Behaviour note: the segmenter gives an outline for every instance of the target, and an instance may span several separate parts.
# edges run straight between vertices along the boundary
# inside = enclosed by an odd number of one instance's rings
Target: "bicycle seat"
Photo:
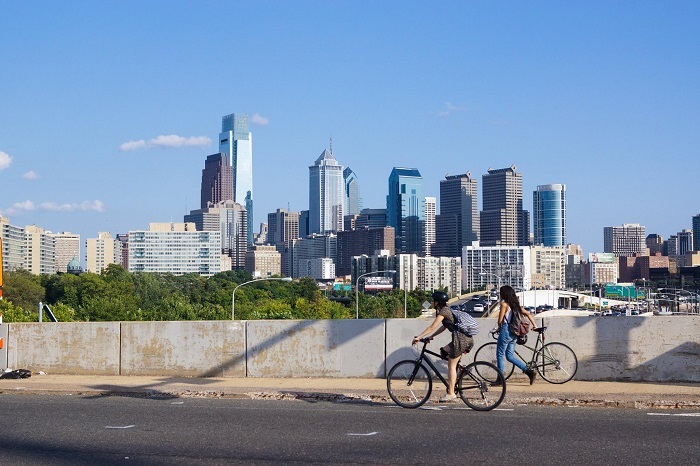
[[[542,326],[544,327],[534,328],[533,331],[534,331],[541,334],[545,331],[547,327],[546,326]]]

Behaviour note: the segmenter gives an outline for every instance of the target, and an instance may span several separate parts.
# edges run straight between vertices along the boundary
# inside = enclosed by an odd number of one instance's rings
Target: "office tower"
[[[310,234],[309,219],[309,210],[303,210],[299,212],[299,232],[298,237],[303,238]]]
[[[253,237],[254,200],[253,189],[252,136],[248,128],[248,114],[230,114],[222,118],[222,131],[219,138],[220,142],[219,152],[229,155],[232,167],[233,191],[233,196],[232,200],[244,206],[247,212],[248,223],[247,238],[248,245],[252,245]]]
[[[425,256],[431,256],[431,249],[436,241],[436,197],[425,197],[425,236],[424,240],[425,244]]]
[[[355,229],[368,228],[382,228],[387,226],[387,209],[373,209],[365,208],[367,209],[362,209],[359,215],[355,221]]]
[[[344,189],[343,168],[333,156],[332,151],[324,150],[316,160],[314,165],[309,167],[309,234],[317,233],[322,234],[333,232],[342,231],[343,227],[344,207]]]
[[[645,244],[649,251],[649,255],[652,256],[658,253],[664,255],[665,243],[662,236],[655,234],[649,234],[645,240]]]
[[[693,235],[693,230],[689,229],[685,229],[677,233],[678,243],[678,256],[686,255],[685,254],[694,250]]]
[[[406,168],[394,167],[389,177],[387,201],[387,226],[394,227],[396,238],[395,253],[404,253],[425,254],[425,200],[422,187],[422,176],[416,168]]]
[[[561,247],[566,246],[566,186],[563,184],[551,184],[547,185],[540,185],[533,193],[533,215],[534,245],[538,246]]]
[[[395,233],[393,227],[381,227],[377,228],[365,228],[338,232],[337,237],[337,251],[336,272],[337,276],[351,275],[352,258],[355,256],[366,255],[370,255],[379,250],[387,250],[393,256],[395,248]]]
[[[337,235],[331,233],[323,235],[315,234],[309,235],[308,237],[296,239],[291,242],[290,251],[293,278],[309,277],[319,280],[333,280],[336,276],[335,267],[335,263],[337,256]]]
[[[66,273],[68,271],[67,267],[73,258],[80,260],[80,235],[67,232],[57,233],[50,235],[54,238],[55,260],[55,272]]]
[[[218,153],[207,156],[205,163],[205,167],[202,171],[201,194],[200,208],[205,209],[210,204],[216,204],[222,201],[233,200],[233,181],[229,155],[225,153]]]
[[[0,236],[2,239],[2,268],[5,272],[18,270],[25,268],[26,250],[27,246],[26,241],[26,236],[24,228],[16,226],[10,224],[10,219],[7,217],[0,216]]]
[[[129,231],[129,272],[145,272],[168,273],[179,275],[194,273],[204,276],[211,276],[221,271],[221,233],[217,231],[197,231],[194,223],[151,223],[148,230]]]
[[[128,245],[128,233],[124,234],[116,234],[116,238],[121,244],[121,250],[120,265],[126,270],[128,270],[128,254],[129,250]]]
[[[622,226],[608,227],[604,227],[604,252],[609,253],[613,253],[615,257],[626,256],[632,256],[636,254],[641,255],[646,252],[646,245],[645,240],[646,236],[645,227],[638,224],[623,224]]]
[[[359,193],[359,183],[356,174],[348,167],[343,170],[344,183],[345,189],[344,196],[345,194],[345,215],[353,215],[358,214],[362,208],[362,200]]]
[[[35,275],[50,274],[55,274],[55,241],[51,234],[42,228],[35,225],[25,227],[26,254],[25,259],[25,269]]]
[[[283,209],[278,209],[273,213],[268,213],[267,244],[273,245],[282,256],[281,270],[283,275],[288,277],[292,277],[292,258],[289,253],[292,242],[300,237],[300,212],[289,212]]]
[[[516,173],[516,169],[514,165],[508,168],[500,169],[488,169],[488,174],[482,176],[483,208],[480,218],[480,246],[518,246],[529,245],[529,212],[523,210],[522,201],[522,174]]]
[[[700,214],[699,214],[692,217],[692,225],[693,237],[694,251],[700,251]]]
[[[98,238],[88,238],[86,241],[86,271],[99,274],[106,269],[109,264],[122,264],[122,241],[112,237],[110,233],[106,232],[98,232]]]
[[[227,200],[214,204],[209,204],[207,208],[191,211],[190,214],[184,216],[184,223],[194,223],[198,231],[219,231],[221,236],[221,254],[231,258],[231,270],[244,270],[246,254],[248,247],[247,239],[248,225],[248,219],[247,212],[244,206],[231,200]]]
[[[477,192],[477,180],[471,177],[470,172],[458,175],[447,175],[444,180],[440,180],[440,213],[436,219],[436,243],[432,249],[432,256],[461,257],[462,247],[471,245],[475,241],[479,241],[479,231],[480,227]]]

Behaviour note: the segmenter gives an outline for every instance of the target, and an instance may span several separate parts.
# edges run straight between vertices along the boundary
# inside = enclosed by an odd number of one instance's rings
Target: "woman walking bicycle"
[[[505,285],[500,288],[500,293],[501,303],[497,327],[500,333],[498,338],[496,355],[497,357],[497,365],[502,374],[505,374],[505,358],[512,363],[528,376],[531,386],[535,378],[535,371],[528,368],[520,358],[516,356],[514,351],[518,336],[511,333],[509,326],[514,312],[518,312],[521,318],[527,317],[532,324],[532,328],[536,328],[536,323],[530,313],[522,309],[515,291],[511,286]]]

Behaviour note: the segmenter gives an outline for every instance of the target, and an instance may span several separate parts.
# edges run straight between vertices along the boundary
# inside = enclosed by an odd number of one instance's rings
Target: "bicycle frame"
[[[436,357],[442,360],[444,360],[439,354],[427,349],[428,341],[423,342],[423,347],[419,356],[416,360],[417,365],[415,370],[411,377],[410,383],[411,385],[415,376],[419,366],[422,362],[426,362],[428,366],[432,369],[433,373],[438,377],[445,387],[449,387],[447,380],[443,376],[437,368],[430,358],[426,357],[426,354]],[[459,376],[464,367],[458,364],[457,373],[457,379],[459,379]],[[455,393],[458,393],[460,390],[455,386]]]

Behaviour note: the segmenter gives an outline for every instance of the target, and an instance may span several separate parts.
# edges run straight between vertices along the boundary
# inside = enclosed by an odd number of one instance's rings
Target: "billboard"
[[[366,277],[364,280],[364,291],[391,291],[393,288],[393,279],[390,277]]]
[[[589,263],[615,263],[615,257],[613,253],[589,253]]]

